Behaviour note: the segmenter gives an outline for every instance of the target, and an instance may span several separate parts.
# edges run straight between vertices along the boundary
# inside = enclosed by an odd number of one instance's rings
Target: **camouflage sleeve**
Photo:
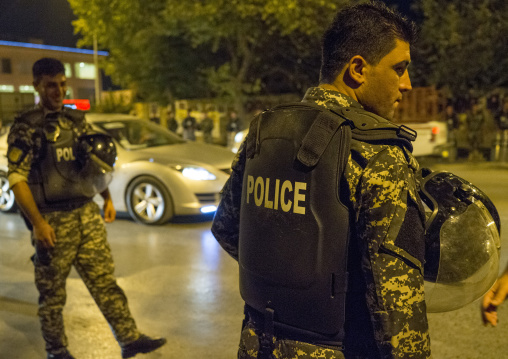
[[[246,158],[245,140],[241,146],[232,164],[232,173],[221,191],[221,200],[214,218],[211,230],[216,239],[223,248],[236,260],[238,260],[239,223],[240,219],[241,193],[242,195],[243,176]]]
[[[35,129],[31,127],[26,123],[17,120],[10,129],[7,141],[8,145],[7,153],[9,177],[11,188],[15,183],[12,182],[19,182],[27,179],[30,171],[34,155],[33,149],[34,147],[34,137]]]
[[[382,358],[430,358],[430,344],[424,298],[424,285],[422,264],[402,248],[397,247],[395,242],[406,213],[408,196],[414,189],[415,183],[406,159],[399,147],[389,146],[371,158],[364,170],[359,183],[357,201],[357,229],[362,255],[362,267],[367,283],[367,300],[376,339]]]

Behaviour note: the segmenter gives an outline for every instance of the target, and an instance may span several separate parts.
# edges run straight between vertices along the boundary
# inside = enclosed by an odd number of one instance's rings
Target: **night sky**
[[[67,0],[0,0],[0,40],[5,40],[27,42],[38,42],[42,41],[44,44],[61,46],[76,47],[78,36],[73,35],[73,27],[71,23],[75,18]],[[384,0],[387,4],[392,5],[398,4],[399,10],[404,13],[410,15],[410,6],[415,0]]]
[[[45,44],[62,46],[75,47],[78,37],[73,35],[73,27],[71,23],[75,18],[67,0],[0,0],[0,40],[18,41],[25,42],[34,42],[41,41]]]

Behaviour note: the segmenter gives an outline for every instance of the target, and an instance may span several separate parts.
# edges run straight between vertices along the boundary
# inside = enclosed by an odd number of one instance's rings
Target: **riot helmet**
[[[500,233],[500,220],[496,208],[486,194],[469,182],[451,173],[443,171],[433,172],[424,168],[419,174],[419,193],[422,200],[427,207],[425,232],[426,248],[424,271],[426,304],[428,312],[444,312],[458,309],[480,298],[487,292],[497,279],[499,267]]]
[[[95,132],[82,135],[78,138],[77,153],[77,158],[81,166],[81,169],[79,174],[81,186],[83,190],[87,195],[92,196],[105,190],[111,181],[117,154],[115,145],[111,136],[103,133]]]

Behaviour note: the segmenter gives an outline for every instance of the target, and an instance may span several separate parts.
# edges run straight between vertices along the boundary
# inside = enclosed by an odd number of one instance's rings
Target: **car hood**
[[[201,165],[206,164],[221,169],[229,168],[234,158],[234,154],[230,151],[224,148],[219,146],[193,142],[188,142],[179,144],[159,146],[142,149],[127,151],[132,160],[147,160],[151,159],[155,162],[165,164],[182,164]]]

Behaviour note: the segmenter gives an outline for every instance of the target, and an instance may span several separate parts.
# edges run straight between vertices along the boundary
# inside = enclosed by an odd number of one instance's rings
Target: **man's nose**
[[[401,92],[406,92],[412,90],[411,82],[408,71],[406,70],[404,74],[400,79],[400,83],[399,87]]]

